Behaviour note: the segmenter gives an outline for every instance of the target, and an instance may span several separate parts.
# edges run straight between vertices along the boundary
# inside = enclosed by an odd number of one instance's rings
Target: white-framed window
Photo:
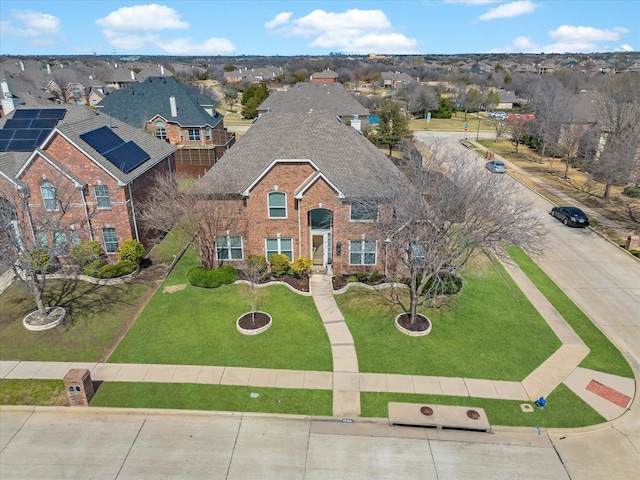
[[[349,243],[349,265],[375,265],[377,262],[377,241],[373,240],[351,240]]]
[[[102,228],[102,235],[106,254],[107,253],[116,253],[118,249],[118,242],[116,234],[115,228]]]
[[[68,254],[68,244],[66,232],[61,230],[54,230],[52,233],[53,241],[54,245],[58,248],[55,249],[61,254]]]
[[[201,137],[200,129],[188,129],[188,137],[189,141],[200,141]]]
[[[410,252],[411,258],[409,259],[409,263],[414,266],[425,266],[426,262],[426,251],[423,243],[415,243],[410,246],[411,251]]]
[[[157,127],[155,131],[156,138],[160,139],[161,140],[166,140],[167,138],[167,133],[166,128],[162,127]]]
[[[54,211],[58,210],[58,203],[56,197],[56,192],[55,188],[51,182],[45,179],[40,185],[41,194],[42,196],[45,209],[49,211]]]
[[[209,128],[208,127],[205,131],[206,140],[209,141],[211,140],[211,129]]]
[[[269,218],[287,218],[286,198],[286,194],[283,192],[276,191],[268,193],[268,202]]]
[[[48,246],[48,239],[45,231],[40,230],[35,232],[36,241],[38,246]]]
[[[350,205],[350,221],[378,221],[378,206],[377,202],[373,201],[368,202],[361,202],[355,203]]]
[[[73,229],[71,231],[70,229],[70,234],[71,244],[75,246],[79,245],[80,243],[80,238],[78,233],[77,230]]]
[[[94,188],[94,194],[97,208],[102,209],[107,209],[111,208],[111,204],[109,194],[108,186],[104,185],[95,185]]]
[[[243,260],[243,248],[242,237],[238,235],[227,235],[225,236],[220,236],[216,238],[216,251],[218,260]]]
[[[290,261],[293,261],[293,242],[291,238],[267,238],[265,243],[266,245],[266,257],[269,261],[270,256],[274,254],[283,254],[288,256]]]

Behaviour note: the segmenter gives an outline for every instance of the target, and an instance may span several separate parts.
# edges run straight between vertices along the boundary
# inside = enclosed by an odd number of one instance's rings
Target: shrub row
[[[216,288],[224,284],[232,284],[238,277],[238,272],[234,267],[224,265],[215,269],[209,270],[202,267],[193,267],[187,271],[187,278],[191,285],[204,288]]]
[[[143,243],[130,239],[123,242],[118,248],[117,253],[118,262],[114,264],[107,263],[106,256],[100,243],[96,241],[88,241],[82,242],[71,249],[71,256],[72,262],[80,267],[85,275],[103,279],[120,277],[134,272],[144,257],[145,250]]]

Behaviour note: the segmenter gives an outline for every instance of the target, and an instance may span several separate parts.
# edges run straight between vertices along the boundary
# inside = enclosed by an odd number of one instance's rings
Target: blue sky
[[[64,55],[87,54],[146,55],[281,55],[326,55],[332,52],[348,54],[449,54],[503,52],[512,53],[576,53],[638,51],[640,47],[640,0],[527,0],[505,1],[486,0],[294,1],[244,0],[157,1],[156,2],[106,0],[1,0],[0,5],[0,55]]]

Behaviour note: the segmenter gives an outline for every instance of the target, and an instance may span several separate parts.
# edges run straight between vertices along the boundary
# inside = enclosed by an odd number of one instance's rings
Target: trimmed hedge
[[[109,278],[114,278],[124,276],[134,272],[138,268],[138,263],[130,260],[124,260],[114,264],[106,264],[101,267],[98,273],[98,278],[106,279]]]
[[[230,284],[236,281],[238,277],[237,269],[231,266],[224,265],[212,270],[208,270],[202,267],[193,267],[187,271],[187,278],[191,285],[203,288],[216,288],[224,284]]]
[[[290,263],[288,255],[283,254],[272,254],[269,258],[269,262],[271,266],[271,272],[274,277],[279,278],[287,274],[290,267]]]

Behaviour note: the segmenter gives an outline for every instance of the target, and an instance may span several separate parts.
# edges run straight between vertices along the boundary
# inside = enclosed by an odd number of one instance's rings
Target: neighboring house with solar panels
[[[176,147],[101,113],[82,106],[69,106],[64,108],[46,109],[19,109],[0,121],[0,192],[8,192],[12,188],[20,193],[23,203],[14,207],[26,209],[28,221],[19,226],[23,235],[29,235],[38,243],[52,242],[72,245],[84,240],[95,240],[101,243],[106,253],[113,259],[119,244],[128,239],[136,239],[144,243],[151,239],[152,232],[144,232],[137,223],[136,210],[155,174],[175,170],[173,155]]]
[[[335,274],[370,272],[375,269],[382,273],[387,265],[385,242],[376,221],[390,211],[384,200],[390,183],[402,182],[403,175],[393,163],[361,134],[332,115],[315,111],[311,113],[266,113],[260,116],[244,136],[192,189],[192,193],[219,201],[235,202],[233,224],[217,234],[216,247],[219,260],[239,267],[249,254],[261,254],[268,258],[275,253],[285,254],[292,260],[300,256],[312,259],[315,268],[332,268]]]
[[[180,148],[176,153],[176,165],[178,172],[188,174],[195,177],[202,176],[235,142],[235,134],[227,131],[224,125],[223,115],[216,111],[214,100],[188,87],[171,77],[149,77],[145,81],[111,93],[97,105],[102,111],[136,128],[141,129],[156,137]]]
[[[269,112],[280,113],[297,113],[324,112],[333,117],[339,117],[341,121],[361,131],[369,127],[369,111],[339,83],[317,83],[301,82],[285,90],[274,91],[260,104],[257,110],[259,115]]]

